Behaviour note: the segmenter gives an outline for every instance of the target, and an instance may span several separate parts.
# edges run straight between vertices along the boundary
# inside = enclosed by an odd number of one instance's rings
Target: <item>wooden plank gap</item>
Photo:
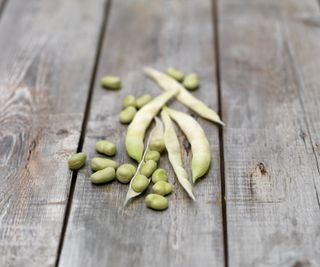
[[[310,146],[311,144],[312,153],[314,157],[317,171],[320,176],[320,167],[318,158],[315,145],[313,140],[312,137],[312,133],[310,129],[311,125],[310,127],[307,117],[308,116],[305,105],[303,99],[301,90],[306,90],[306,87],[302,72],[301,71],[298,63],[294,56],[294,50],[290,42],[290,39],[288,35],[288,28],[285,23],[285,28],[283,34],[285,38],[286,45],[288,52],[290,62],[291,60],[293,70],[296,75],[296,81],[298,85],[297,92],[298,97],[300,105],[301,105],[302,117],[306,126],[307,136],[309,138]],[[316,187],[316,183],[314,177],[313,180],[313,186],[315,190],[316,197],[319,208],[320,208],[320,202],[318,192]],[[320,0],[317,2],[320,3]]]
[[[1,18],[4,11],[6,7],[9,0],[3,0],[1,1],[0,2],[0,18]]]
[[[223,126],[219,126],[219,142],[220,160],[221,194],[222,216],[223,234],[224,256],[224,261],[225,267],[229,267],[228,244],[228,238],[227,215],[226,194],[225,177],[224,154]],[[215,63],[216,67],[215,71],[217,87],[218,105],[218,114],[223,121],[222,106],[221,81],[220,76],[220,58],[219,35],[219,25],[218,2],[219,0],[212,0],[212,20],[214,35],[213,47],[215,54]]]
[[[81,129],[77,150],[77,152],[81,152],[82,150],[90,111],[93,90],[95,83],[100,56],[103,45],[103,42],[105,38],[106,33],[106,29],[108,22],[109,13],[111,6],[111,0],[107,0],[105,4],[103,19],[100,29],[99,38],[97,45],[96,53],[90,83],[83,119]],[[72,176],[68,198],[65,213],[60,238],[55,266],[59,266],[60,257],[63,246],[64,240],[65,235],[68,223],[73,197],[75,187],[78,173],[77,171],[73,171]]]

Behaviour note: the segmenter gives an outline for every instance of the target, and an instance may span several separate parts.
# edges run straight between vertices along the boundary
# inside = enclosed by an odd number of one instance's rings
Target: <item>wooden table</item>
[[[317,0],[182,0],[163,1],[133,0],[81,0],[1,0],[0,41],[0,266],[106,266],[110,267],[161,266],[205,267],[210,266],[242,266],[284,267],[320,266],[320,172],[319,168],[320,146],[320,12]],[[163,70],[169,66],[175,66],[186,72],[198,72],[201,79],[201,88],[193,94],[221,113],[226,126],[222,128],[195,116],[209,136],[213,155],[213,162],[207,177],[195,185],[194,191],[198,201],[192,203],[176,181],[166,155],[160,165],[167,169],[175,191],[169,198],[170,208],[163,212],[155,212],[146,208],[141,197],[125,209],[121,207],[128,187],[116,182],[102,186],[93,186],[89,179],[91,171],[88,165],[77,173],[69,171],[66,161],[72,152],[84,150],[90,158],[95,156],[94,143],[103,138],[116,142],[119,152],[115,158],[120,162],[129,162],[124,146],[125,126],[119,124],[120,101],[127,94],[140,95],[144,93],[159,95],[160,89],[142,74],[142,67],[147,65]],[[120,91],[112,92],[101,89],[99,81],[104,74],[114,74],[122,77],[123,87]],[[180,134],[185,162],[189,162],[192,154],[184,136]],[[177,103],[172,103],[176,108],[193,113]]]

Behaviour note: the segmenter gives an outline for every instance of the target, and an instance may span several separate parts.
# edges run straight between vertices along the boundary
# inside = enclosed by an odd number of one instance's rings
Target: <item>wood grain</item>
[[[224,266],[221,206],[218,128],[209,122],[199,119],[200,124],[205,128],[211,142],[213,157],[213,163],[207,177],[193,187],[198,202],[192,203],[186,194],[176,181],[166,156],[161,159],[161,166],[169,171],[171,181],[174,185],[174,193],[169,196],[169,209],[163,212],[156,212],[146,208],[142,198],[137,199],[126,208],[122,208],[128,186],[115,182],[102,186],[95,186],[90,183],[89,177],[92,171],[88,168],[78,175],[70,217],[60,261],[60,266],[186,266]],[[121,109],[121,99],[129,93],[138,96],[148,92],[156,96],[161,92],[157,86],[143,75],[142,68],[146,64],[162,70],[171,65],[188,72],[195,71],[201,76],[201,89],[194,94],[217,109],[217,98],[213,41],[213,33],[210,1],[159,1],[135,0],[133,1],[113,1],[105,40],[97,74],[89,123],[84,146],[90,157],[95,156],[94,145],[97,140],[104,138],[117,143],[119,154],[115,157],[120,163],[130,162],[125,151],[124,142],[126,127],[118,123],[118,114]],[[100,88],[99,81],[100,77],[107,74],[121,75],[124,87],[118,92],[108,92]],[[180,132],[180,140],[184,146],[183,153],[186,163],[191,159],[190,147]],[[186,110],[183,106],[174,103],[179,109]]]
[[[54,266],[68,197],[71,174],[67,167],[67,157],[77,149],[94,60],[103,14],[104,0],[98,0],[94,6],[87,1],[67,0],[50,1],[34,0],[25,1],[9,0],[0,22],[0,183],[0,266]]]
[[[227,126],[224,130],[224,146],[229,256],[229,266],[320,266],[320,239],[319,168],[318,163],[319,151],[316,145],[319,141],[319,68],[320,35],[319,10],[317,1],[259,1],[244,0],[238,1],[226,0],[219,3],[220,33],[221,84],[223,116]]]

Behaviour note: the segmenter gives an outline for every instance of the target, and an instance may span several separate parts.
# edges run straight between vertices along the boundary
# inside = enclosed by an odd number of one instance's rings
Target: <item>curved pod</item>
[[[195,198],[192,191],[192,187],[187,177],[187,173],[183,166],[181,155],[180,144],[172,122],[166,110],[164,108],[161,113],[161,117],[164,123],[165,127],[164,137],[167,151],[168,153],[169,160],[173,168],[179,182],[184,189],[191,198],[195,201]]]
[[[186,136],[191,145],[192,155],[193,153],[192,160],[192,177],[194,184],[197,179],[201,177],[208,171],[211,161],[211,156],[210,145],[206,135],[202,128],[196,120],[190,116],[182,112],[181,112],[168,108],[163,109],[168,112],[170,117],[177,123]]]
[[[189,108],[195,112],[199,115],[206,119],[219,124],[224,125],[220,118],[218,114],[201,101],[195,97],[190,93],[179,83],[175,80],[169,76],[149,67],[144,68],[144,73],[149,77],[153,79],[162,89],[166,91],[175,90],[179,89],[179,93],[176,98],[182,103]]]
[[[170,90],[160,95],[155,98],[150,102],[141,108],[136,114],[133,120],[128,127],[126,138],[126,147],[128,155],[132,158],[139,162],[141,161],[144,149],[144,145],[143,141],[144,139],[145,133],[152,120],[157,114],[161,108],[165,105],[166,102],[178,93],[178,90]]]

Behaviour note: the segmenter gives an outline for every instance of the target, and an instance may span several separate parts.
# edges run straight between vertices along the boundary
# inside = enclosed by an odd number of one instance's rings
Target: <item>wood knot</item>
[[[296,262],[291,266],[294,267],[310,267],[311,266],[309,261],[303,261],[305,262],[298,261]]]
[[[257,166],[260,170],[261,174],[263,175],[267,174],[267,171],[265,166],[264,163],[260,162],[257,164]]]
[[[62,135],[67,135],[68,134],[68,130],[64,129],[59,129],[56,134],[59,136]]]
[[[301,131],[299,135],[302,140],[305,141],[305,140],[307,136],[307,134],[303,131],[301,129]]]

